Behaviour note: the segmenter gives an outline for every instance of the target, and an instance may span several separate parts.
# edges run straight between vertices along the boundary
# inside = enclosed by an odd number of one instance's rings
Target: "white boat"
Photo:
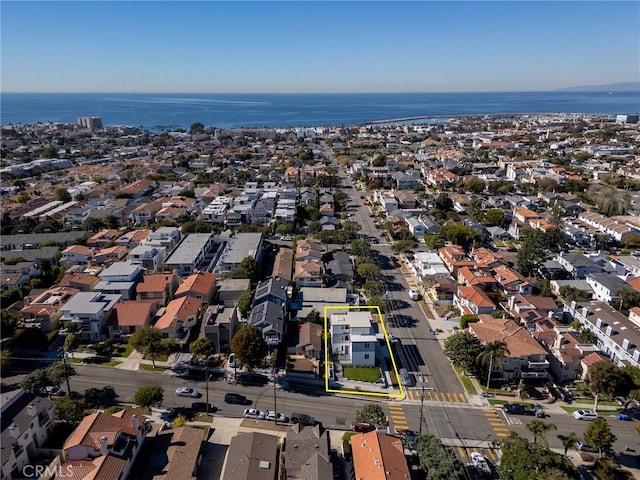
[[[472,452],[470,456],[474,466],[480,475],[491,475],[492,472],[490,467],[483,455],[478,452]]]

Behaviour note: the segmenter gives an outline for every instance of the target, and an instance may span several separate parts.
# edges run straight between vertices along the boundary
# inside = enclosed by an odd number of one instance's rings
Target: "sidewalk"
[[[150,360],[143,359],[143,354],[134,349],[128,357],[123,357],[113,356],[100,358],[108,358],[110,362],[119,362],[119,364],[111,367],[126,370],[139,370],[140,364],[143,364],[152,366],[153,362]],[[72,353],[67,353],[67,359],[70,360],[87,359],[101,356],[95,354],[95,353],[76,352]],[[175,365],[174,355],[170,355],[167,361],[155,361],[155,366],[169,368]],[[77,362],[69,362],[72,367]],[[100,366],[100,363],[94,363],[95,366]]]

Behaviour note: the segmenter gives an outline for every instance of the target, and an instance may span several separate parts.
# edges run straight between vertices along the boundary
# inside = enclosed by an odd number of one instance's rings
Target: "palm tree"
[[[535,419],[530,422],[526,424],[526,428],[535,436],[533,442],[535,445],[539,439],[541,444],[547,445],[548,442],[545,436],[545,433],[550,430],[556,430],[557,426],[552,423],[547,423],[537,419]]]
[[[484,350],[478,355],[477,360],[482,366],[488,364],[487,388],[489,388],[494,363],[498,363],[502,369],[502,360],[505,355],[509,353],[506,342],[500,340],[496,340],[487,344],[486,343]]]
[[[573,432],[571,432],[567,435],[558,435],[558,437],[561,441],[564,448],[564,456],[567,456],[568,449],[576,449],[579,439],[577,435]]]

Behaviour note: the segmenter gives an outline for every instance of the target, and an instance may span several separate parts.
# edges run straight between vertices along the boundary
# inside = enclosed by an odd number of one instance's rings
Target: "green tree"
[[[189,348],[192,355],[192,363],[203,365],[208,365],[209,358],[216,354],[216,346],[214,341],[208,338],[204,337],[200,337],[193,342],[192,342]]]
[[[30,393],[38,393],[42,390],[49,385],[49,380],[47,374],[46,369],[42,368],[43,369],[37,369],[28,374],[22,381],[20,385],[22,389]]]
[[[357,273],[360,277],[365,279],[368,281],[372,281],[377,279],[380,277],[381,273],[380,267],[368,261],[361,263],[357,265],[356,269]]]
[[[307,314],[306,321],[311,323],[322,324],[322,319],[319,312],[317,310],[313,309]]]
[[[375,280],[371,280],[364,283],[362,287],[368,297],[384,295],[386,289],[383,283]]]
[[[64,349],[66,352],[71,353],[72,357],[75,358],[74,353],[78,348],[80,344],[80,340],[79,339],[76,335],[72,334],[68,334],[65,336]]]
[[[57,201],[69,202],[73,199],[67,190],[67,189],[60,187],[61,188],[56,188],[53,193],[53,199]]]
[[[263,360],[268,351],[268,347],[260,331],[255,326],[247,325],[239,330],[234,336],[231,343],[231,349],[236,355],[239,361],[251,370],[260,364]]]
[[[624,381],[624,378],[620,369],[609,360],[604,360],[595,363],[589,368],[586,380],[587,385],[594,396],[594,411],[597,410],[599,396],[601,393],[610,394],[614,394],[618,388],[620,388]]]
[[[555,424],[542,421],[542,420],[535,419],[525,425],[527,429],[533,434],[534,438],[533,443],[537,443],[538,441],[548,447],[548,440],[545,435],[547,431],[553,430],[557,430],[557,426]]]
[[[640,292],[635,291],[628,288],[623,288],[619,293],[621,305],[621,308],[627,310],[631,309],[631,308],[640,306]]]
[[[15,332],[17,323],[17,319],[13,316],[5,309],[0,309],[0,337],[5,338],[13,336]],[[2,303],[5,304],[5,298],[4,294],[6,290],[1,297]],[[13,290],[18,293],[17,298],[19,295],[19,291]],[[6,302],[9,304],[14,302]]]
[[[369,257],[371,253],[371,249],[369,245],[365,241],[361,239],[356,239],[352,241],[350,246],[351,254],[360,257]]]
[[[149,408],[155,405],[159,405],[162,403],[164,395],[164,389],[159,385],[142,386],[135,392],[134,396],[134,400],[136,404],[142,407]]]
[[[535,275],[542,264],[545,260],[547,255],[547,241],[545,233],[542,230],[530,229],[523,229],[520,249],[517,254],[517,267],[519,272],[526,276]]]
[[[505,355],[509,353],[506,342],[499,340],[494,341],[486,344],[483,351],[477,357],[479,365],[484,366],[488,365],[488,370],[486,387],[489,388],[494,364],[498,364],[501,369],[502,367],[502,360]]]
[[[444,343],[444,352],[454,366],[461,368],[466,372],[474,374],[477,370],[477,364],[476,359],[484,349],[483,345],[479,339],[471,333],[465,331],[456,333],[447,338]]]
[[[565,458],[561,455],[552,451],[542,443],[533,443],[511,431],[509,436],[499,441],[497,446],[502,450],[501,462],[498,471],[502,479],[507,480],[567,480],[574,478],[574,472],[569,463],[565,462]]]
[[[492,208],[487,211],[485,216],[486,224],[489,226],[501,226],[505,225],[506,220],[506,216],[503,210],[498,208]]]
[[[595,343],[596,337],[595,333],[590,330],[586,328],[581,328],[578,333],[579,336],[581,340],[585,343]]]
[[[404,253],[410,253],[418,246],[418,242],[413,238],[409,238],[411,239],[400,240],[396,242],[392,245],[392,250],[395,254]]]
[[[0,351],[0,374],[3,374],[6,370],[13,362],[12,354],[11,353],[8,349],[4,348]]]
[[[200,122],[194,122],[190,127],[189,133],[193,135],[194,134],[201,134],[205,132],[205,128],[204,125]]]
[[[252,305],[254,293],[252,290],[247,290],[242,293],[238,298],[237,307],[238,305],[238,310],[243,318],[248,318]]]
[[[72,376],[76,374],[75,370],[72,366],[66,365],[61,361],[56,361],[46,368],[45,367],[45,372],[48,381],[48,385],[59,386],[67,376]]]
[[[568,450],[571,449],[576,449],[578,445],[579,439],[575,432],[571,432],[567,435],[558,435],[558,437],[561,441],[564,449],[564,455],[567,456]]]
[[[260,265],[252,257],[248,256],[241,261],[238,268],[230,271],[227,275],[228,278],[239,278],[250,279],[252,284],[255,285],[259,281],[260,277]]]
[[[378,427],[383,427],[388,425],[387,417],[382,407],[378,404],[373,403],[369,403],[364,405],[362,409],[356,411],[356,422],[361,423],[368,423],[374,425]]]
[[[144,356],[148,356],[151,358],[153,366],[155,367],[155,357],[162,352],[162,347],[161,343],[163,339],[162,333],[157,328],[148,326],[150,327],[143,327],[136,330],[129,340],[129,342],[133,347],[135,349],[141,352]]]
[[[584,435],[584,440],[598,448],[601,456],[604,450],[610,448],[616,440],[617,438],[611,431],[609,424],[604,418],[599,417],[590,422],[585,430]]]
[[[80,421],[84,418],[85,412],[87,408],[87,404],[84,398],[69,395],[71,396],[60,397],[54,399],[55,409],[55,415],[57,419],[70,423],[75,423]]]
[[[419,435],[416,441],[416,448],[420,464],[422,468],[426,473],[426,480],[463,480],[466,478],[464,466],[457,457],[444,447],[440,440],[432,435]]]
[[[478,315],[472,314],[468,314],[466,315],[462,315],[460,318],[460,328],[464,330],[465,329],[467,328],[470,323],[474,323],[479,321],[479,319]]]
[[[85,230],[92,232],[97,232],[104,228],[105,225],[102,219],[93,217],[89,217],[84,220],[82,225]]]
[[[569,285],[563,285],[559,290],[560,297],[564,299],[567,304],[569,304],[573,301],[582,302],[590,300],[592,296],[592,292],[578,289]]]

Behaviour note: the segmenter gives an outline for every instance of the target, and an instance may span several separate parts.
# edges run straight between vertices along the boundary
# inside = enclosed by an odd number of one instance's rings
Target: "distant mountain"
[[[586,92],[609,91],[613,92],[632,91],[640,91],[640,81],[633,81],[635,82],[614,83],[610,84],[598,85],[580,86],[557,89],[554,91],[561,91]]]

